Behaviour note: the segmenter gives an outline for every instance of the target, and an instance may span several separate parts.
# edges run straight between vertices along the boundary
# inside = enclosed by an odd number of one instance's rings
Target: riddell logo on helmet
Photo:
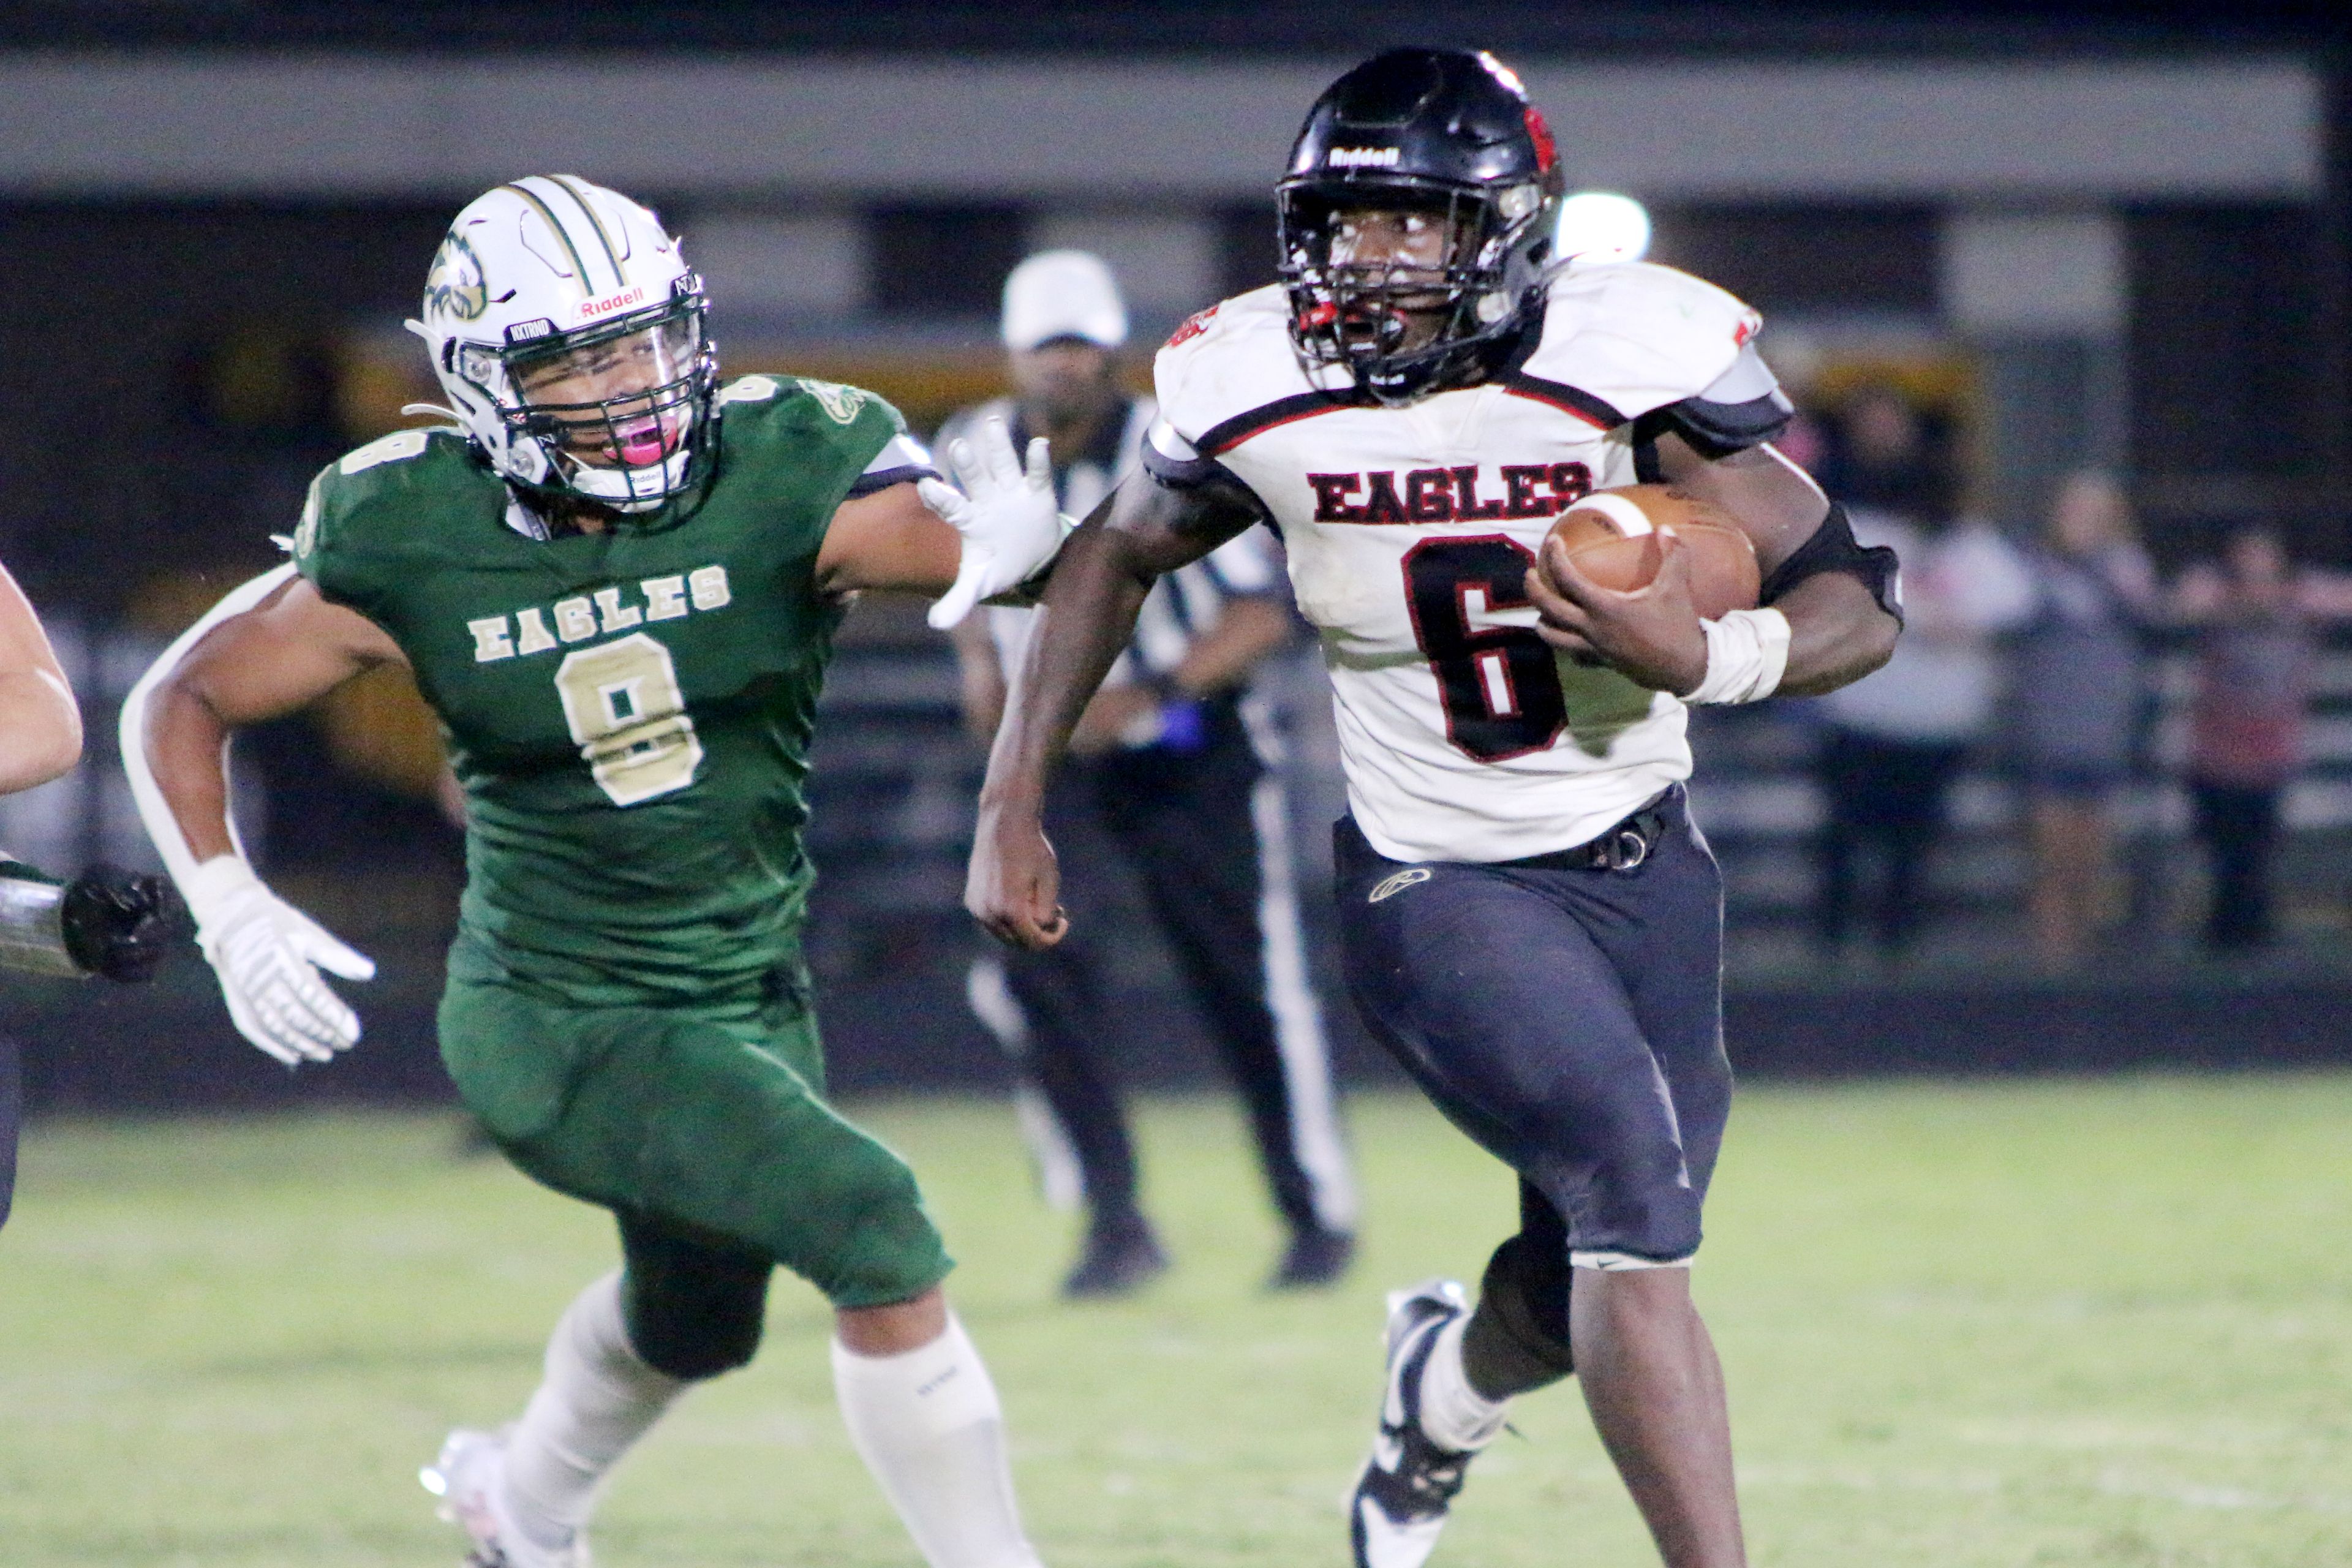
[[[1391,146],[1382,148],[1333,148],[1326,160],[1331,166],[1341,168],[1364,167],[1395,167],[1400,163],[1401,147]]]
[[[642,302],[646,297],[646,289],[641,285],[602,299],[583,301],[575,310],[575,319],[581,321],[593,320],[630,305]]]

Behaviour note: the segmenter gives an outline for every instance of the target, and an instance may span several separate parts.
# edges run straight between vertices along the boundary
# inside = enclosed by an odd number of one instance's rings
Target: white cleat
[[[1372,1449],[1349,1499],[1350,1543],[1354,1568],[1421,1568],[1433,1552],[1472,1455],[1440,1447],[1424,1434],[1420,1424],[1420,1379],[1440,1331],[1469,1310],[1462,1287],[1452,1280],[1433,1279],[1388,1295],[1387,1367],[1381,1414]]]
[[[513,1521],[505,1500],[504,1470],[507,1433],[458,1428],[450,1432],[435,1464],[419,1470],[420,1484],[441,1500],[437,1517],[464,1528],[471,1542],[464,1568],[592,1568],[585,1535],[576,1532],[569,1543],[552,1548],[538,1544]]]

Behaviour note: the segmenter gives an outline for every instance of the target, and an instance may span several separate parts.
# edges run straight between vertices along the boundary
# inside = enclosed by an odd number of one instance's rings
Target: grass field
[[[1727,1363],[1755,1562],[1803,1568],[2063,1564],[2316,1568],[2352,1558],[2352,1076],[1749,1090],[1735,1118],[1697,1282]],[[520,1407],[553,1316],[613,1252],[600,1215],[535,1190],[495,1162],[456,1162],[446,1119],[376,1116],[251,1122],[42,1127],[27,1139],[17,1215],[0,1240],[0,1563],[316,1568],[450,1563],[457,1552],[413,1479],[449,1423],[505,1420]],[[1507,1180],[1413,1100],[1377,1097],[1352,1107],[1367,1190],[1367,1255],[1349,1286],[1323,1298],[1271,1300],[1255,1290],[1276,1241],[1225,1105],[1156,1104],[1144,1124],[1150,1184],[1180,1267],[1138,1302],[1071,1309],[1051,1299],[1067,1226],[1033,1203],[1007,1110],[957,1102],[868,1105],[862,1113],[914,1160],[958,1253],[957,1298],[1005,1394],[1032,1531],[1057,1568],[1305,1568],[1344,1562],[1338,1501],[1369,1433],[1381,1290],[1441,1270],[1473,1276],[1513,1211]],[[847,1448],[832,1405],[817,1300],[780,1280],[761,1361],[692,1398],[625,1468],[598,1527],[604,1568],[910,1565],[915,1559]],[[1515,1439],[1481,1459],[1434,1568],[1636,1565],[1654,1561],[1569,1387],[1523,1401]]]

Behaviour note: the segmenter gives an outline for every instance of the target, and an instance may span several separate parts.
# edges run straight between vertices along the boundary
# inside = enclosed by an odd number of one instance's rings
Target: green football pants
[[[769,1272],[779,1265],[810,1280],[835,1307],[856,1308],[905,1300],[936,1285],[952,1267],[905,1163],[823,1100],[821,1048],[814,1016],[790,999],[709,1010],[574,1006],[498,973],[493,962],[461,939],[439,1014],[442,1056],[462,1096],[518,1168],[547,1186],[615,1212],[625,1257],[624,1296],[633,1342],[651,1365],[677,1377],[707,1376],[747,1361],[757,1342]]]

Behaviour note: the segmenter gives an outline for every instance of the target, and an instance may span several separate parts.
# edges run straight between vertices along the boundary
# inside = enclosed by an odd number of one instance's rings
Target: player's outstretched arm
[[[1658,575],[1646,589],[1621,594],[1599,587],[1579,574],[1557,540],[1548,541],[1527,588],[1542,616],[1538,632],[1557,647],[1612,665],[1643,685],[1688,697],[1700,692],[1710,673],[1711,642],[1690,598],[1688,561],[1679,539],[1665,537]],[[1711,459],[1670,433],[1655,443],[1660,469],[1664,479],[1727,510],[1750,535],[1765,581],[1814,538],[1831,514],[1830,502],[1810,476],[1767,444]],[[1876,670],[1891,656],[1901,625],[1864,579],[1841,569],[1808,574],[1773,599],[1769,609],[1786,619],[1787,656],[1772,693],[1817,696]]]
[[[39,785],[71,770],[79,759],[83,733],[78,710],[61,668],[30,603],[4,567],[0,569],[0,795]]]
[[[819,588],[835,594],[868,589],[909,591],[937,596],[927,619],[942,631],[960,624],[975,605],[1024,586],[1050,565],[1068,530],[1055,498],[1045,440],[1032,440],[1025,459],[1015,452],[1003,419],[982,420],[972,438],[952,441],[948,454],[961,490],[933,478],[895,486],[843,503],[831,520],[815,564]]]
[[[318,974],[320,966],[349,980],[372,977],[373,964],[276,896],[258,880],[236,843],[228,811],[226,745],[236,730],[290,713],[369,668],[404,660],[394,640],[364,617],[327,601],[289,564],[236,589],[171,647],[137,685],[123,707],[121,747],[140,815],[197,921],[199,944],[218,975],[233,1021],[248,1040],[280,1061],[325,1060],[359,1039],[359,1020]]]
[[[1058,870],[1040,824],[1045,783],[1092,695],[1129,639],[1140,607],[1158,576],[1199,559],[1255,521],[1260,512],[1253,498],[1219,480],[1177,489],[1139,472],[1129,477],[1071,536],[1060,553],[992,746],[967,884],[966,907],[992,936],[1032,950],[1052,946],[1066,932],[1067,921],[1058,904]]]

